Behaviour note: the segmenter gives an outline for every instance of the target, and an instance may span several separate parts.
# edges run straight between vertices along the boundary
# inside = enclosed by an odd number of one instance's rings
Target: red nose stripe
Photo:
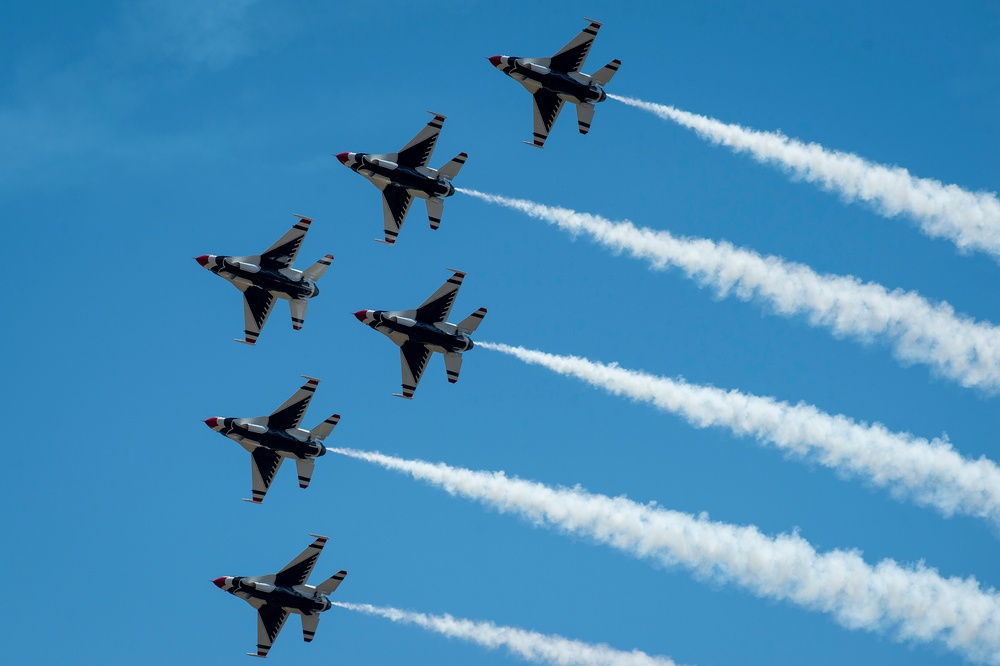
[[[337,153],[336,157],[342,164],[346,164],[346,162],[348,159],[348,154],[347,152],[343,152],[338,154]]]
[[[214,584],[221,589],[222,588],[224,587],[225,581],[225,577],[219,577],[211,581]]]
[[[493,56],[488,58],[488,59],[493,66],[495,67],[499,66],[501,56],[497,55]]]
[[[203,268],[208,262],[208,255],[203,255],[196,257],[195,259]]]
[[[367,310],[360,310],[352,314],[359,320],[357,321],[364,323],[367,315]]]
[[[212,417],[203,421],[207,424],[207,426],[213,429],[215,429],[217,424],[218,418],[216,417]]]

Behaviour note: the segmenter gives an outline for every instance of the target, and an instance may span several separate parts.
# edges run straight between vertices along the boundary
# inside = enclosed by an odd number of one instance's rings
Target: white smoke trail
[[[875,164],[852,154],[828,150],[815,143],[806,144],[778,133],[757,131],[677,109],[671,106],[656,104],[629,97],[607,95],[613,99],[644,110],[693,130],[701,137],[739,152],[747,152],[760,162],[778,164],[799,178],[838,192],[848,201],[859,199],[873,205],[878,212],[889,218],[904,213],[916,220],[924,233],[932,237],[943,237],[952,241],[962,250],[980,250],[1000,259],[1000,201],[993,192],[968,192],[956,185],[946,185],[937,180],[913,177],[906,169]]]
[[[851,629],[890,630],[901,640],[925,642],[938,641],[967,658],[1000,665],[1000,599],[995,590],[982,590],[975,578],[946,578],[921,563],[907,568],[890,559],[869,566],[856,551],[834,550],[821,554],[796,533],[767,537],[754,526],[737,526],[634,502],[626,498],[591,494],[580,488],[555,488],[506,476],[503,472],[476,471],[348,449],[330,451],[399,471],[455,494],[572,534],[586,536],[632,555],[667,565],[686,567],[698,575],[738,584],[759,596],[790,601],[806,608],[830,613],[843,625]]]
[[[907,433],[893,433],[880,424],[858,423],[843,415],[830,415],[806,403],[791,404],[771,398],[697,385],[595,362],[577,356],[562,356],[501,344],[477,342],[477,346],[511,355],[529,364],[540,365],[561,374],[574,376],[610,393],[649,403],[662,410],[677,414],[696,427],[722,426],[741,436],[751,436],[799,456],[808,456],[831,468],[860,475],[879,486],[887,487],[897,496],[911,498],[919,504],[932,506],[946,516],[959,513],[985,518],[1000,524],[1000,467],[985,457],[974,460],[966,460],[945,441],[919,438]]]
[[[629,221],[611,221],[603,217],[533,202],[458,188],[460,192],[525,213],[574,234],[584,231],[603,246],[647,261],[658,270],[674,265],[704,286],[713,287],[722,297],[732,292],[742,300],[762,299],[783,315],[806,314],[811,325],[829,327],[836,335],[850,335],[863,341],[878,336],[891,340],[896,357],[905,362],[921,362],[967,387],[975,387],[995,393],[1000,387],[1000,328],[960,315],[947,303],[931,303],[915,292],[891,291],[876,283],[863,283],[853,276],[820,275],[809,267],[735,247],[731,243],[674,236],[665,231],[637,227]]]
[[[412,624],[445,636],[469,641],[489,649],[504,647],[511,653],[528,661],[565,666],[674,666],[675,662],[667,658],[652,656],[638,650],[627,652],[617,650],[605,644],[590,644],[554,635],[547,635],[508,626],[498,626],[491,622],[479,622],[454,617],[449,614],[439,616],[365,604],[332,602],[336,606],[350,610],[382,617],[397,622]]]

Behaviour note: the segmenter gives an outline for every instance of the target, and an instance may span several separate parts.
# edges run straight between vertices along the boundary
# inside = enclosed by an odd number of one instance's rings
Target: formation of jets
[[[317,283],[334,260],[330,253],[302,272],[292,267],[313,220],[297,214],[298,222],[260,255],[201,255],[195,259],[201,266],[226,279],[242,292],[244,304],[244,338],[236,341],[255,345],[278,297],[289,301],[293,329],[300,330],[304,323],[309,301],[320,293]],[[385,335],[400,348],[402,393],[393,395],[411,400],[433,352],[442,353],[449,383],[458,382],[464,353],[475,346],[471,338],[488,311],[481,307],[457,324],[447,321],[466,273],[452,269],[453,275],[417,308],[408,310],[360,310],[352,314],[362,323]],[[308,431],[299,427],[320,380],[303,375],[306,383],[269,415],[254,417],[212,417],[204,420],[207,426],[241,445],[251,456],[251,497],[244,501],[261,504],[283,460],[295,460],[300,488],[308,488],[313,475],[315,460],[327,452],[323,443],[341,419],[336,413]],[[385,244],[394,244],[415,196],[425,200],[431,229],[439,229],[445,199],[456,192],[452,183],[469,156],[463,151],[436,171],[428,166],[446,116],[435,113],[433,119],[397,153],[343,152],[335,156],[341,163],[371,181],[382,193]],[[587,19],[591,23],[551,58],[489,57],[493,65],[522,84],[532,94],[534,110],[534,140],[528,144],[542,148],[565,101],[576,105],[580,133],[589,133],[595,104],[607,98],[603,89],[621,65],[616,59],[590,76],[580,72],[601,24]],[[261,576],[223,576],[212,581],[217,587],[245,600],[258,611],[258,636],[256,657],[266,657],[291,612],[301,615],[304,641],[313,641],[320,614],[333,606],[328,597],[348,574],[342,570],[314,588],[306,583],[328,537],[312,535],[316,540],[276,574]]]

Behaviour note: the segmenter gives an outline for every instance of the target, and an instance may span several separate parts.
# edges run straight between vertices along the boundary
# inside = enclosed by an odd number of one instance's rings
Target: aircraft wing
[[[564,72],[578,72],[583,66],[601,24],[597,22],[591,21],[590,25],[583,30],[552,57],[550,67],[554,70]]]
[[[298,427],[301,422],[319,383],[318,379],[306,377],[307,382],[269,416],[268,426],[274,429],[286,430]]]
[[[261,255],[261,266],[278,269],[291,267],[294,263],[304,238],[312,221],[309,217],[297,216],[301,219],[287,232],[273,244]]]
[[[446,117],[440,115],[436,115],[397,155],[397,163],[403,166],[413,167],[426,166],[431,158],[439,133]]]
[[[432,352],[422,344],[407,341],[400,348],[402,376],[402,397],[411,399],[422,376]]]
[[[314,542],[307,547],[295,558],[276,574],[274,584],[283,587],[291,587],[304,584],[308,579],[319,556],[328,538],[324,536],[312,535],[316,537]]]
[[[462,271],[455,271],[454,275],[450,278],[426,300],[417,308],[415,318],[419,322],[434,324],[446,321],[450,313],[465,275]]]
[[[533,94],[533,117],[534,123],[533,132],[534,146],[542,147],[565,102],[555,94],[543,88]]]
[[[262,447],[257,447],[251,454],[252,492],[252,503],[258,503],[262,502],[275,475],[282,462],[283,458],[272,450]]]
[[[258,609],[258,639],[256,655],[248,653],[252,656],[265,657],[276,639],[289,615],[289,611],[277,606],[267,604]]]
[[[385,242],[390,244],[394,243],[408,212],[414,197],[404,188],[394,185],[389,185],[382,191],[383,199],[384,225]]]
[[[255,344],[260,332],[268,317],[276,298],[270,291],[254,286],[250,286],[244,292],[245,342],[251,345]]]

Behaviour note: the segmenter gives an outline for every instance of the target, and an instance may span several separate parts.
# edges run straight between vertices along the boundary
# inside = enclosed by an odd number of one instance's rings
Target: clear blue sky
[[[763,3],[471,2],[409,3],[143,2],[131,3],[7,3],[0,26],[0,197],[6,248],[1,269],[8,289],[0,359],[6,477],[0,515],[6,658],[12,663],[244,664],[256,638],[254,611],[209,584],[215,576],[271,573],[309,543],[309,531],[331,536],[312,582],[345,568],[351,572],[336,598],[481,619],[670,657],[687,664],[952,664],[960,659],[938,647],[901,645],[887,636],[846,630],[826,615],[771,601],[505,516],[372,466],[330,455],[319,461],[309,490],[298,490],[290,464],[280,471],[263,507],[242,503],[250,486],[248,454],[200,423],[211,415],[266,415],[300,386],[300,373],[323,379],[303,426],[339,411],[344,419],[327,443],[437,461],[633,498],[775,533],[797,530],[819,549],[857,548],[871,564],[887,556],[1000,586],[996,531],[975,518],[948,518],[720,430],[695,430],[680,420],[486,350],[468,352],[459,384],[448,385],[440,357],[433,359],[413,403],[390,397],[400,383],[397,349],[349,315],[356,310],[413,308],[446,279],[448,266],[468,271],[453,316],[490,309],[476,338],[518,344],[817,406],[930,438],[945,432],[965,456],[999,458],[997,397],[964,389],[921,366],[901,367],[886,346],[839,339],[756,304],[716,298],[675,271],[659,272],[512,212],[459,195],[447,201],[440,231],[429,230],[421,201],[415,204],[395,248],[379,245],[382,212],[377,191],[333,158],[340,151],[390,152],[402,147],[435,111],[448,116],[431,165],[437,167],[464,149],[471,157],[455,184],[715,239],[944,300],[977,319],[1000,322],[996,263],[982,255],[961,256],[948,241],[927,239],[906,219],[889,220],[613,100],[599,105],[590,136],[577,135],[572,109],[563,112],[542,152],[521,144],[531,133],[530,97],[485,61],[492,54],[549,56],[593,18],[604,23],[584,71],[619,57],[624,64],[608,90],[819,143],[975,190],[1000,187],[1000,12],[990,3]],[[192,261],[197,254],[256,254],[292,226],[294,212],[316,218],[297,261],[301,269],[328,252],[336,256],[302,331],[292,331],[286,302],[279,302],[255,349],[233,343],[243,329],[239,293]],[[314,644],[305,645],[293,617],[268,659],[275,663],[516,663],[511,657],[336,608],[324,615]]]

